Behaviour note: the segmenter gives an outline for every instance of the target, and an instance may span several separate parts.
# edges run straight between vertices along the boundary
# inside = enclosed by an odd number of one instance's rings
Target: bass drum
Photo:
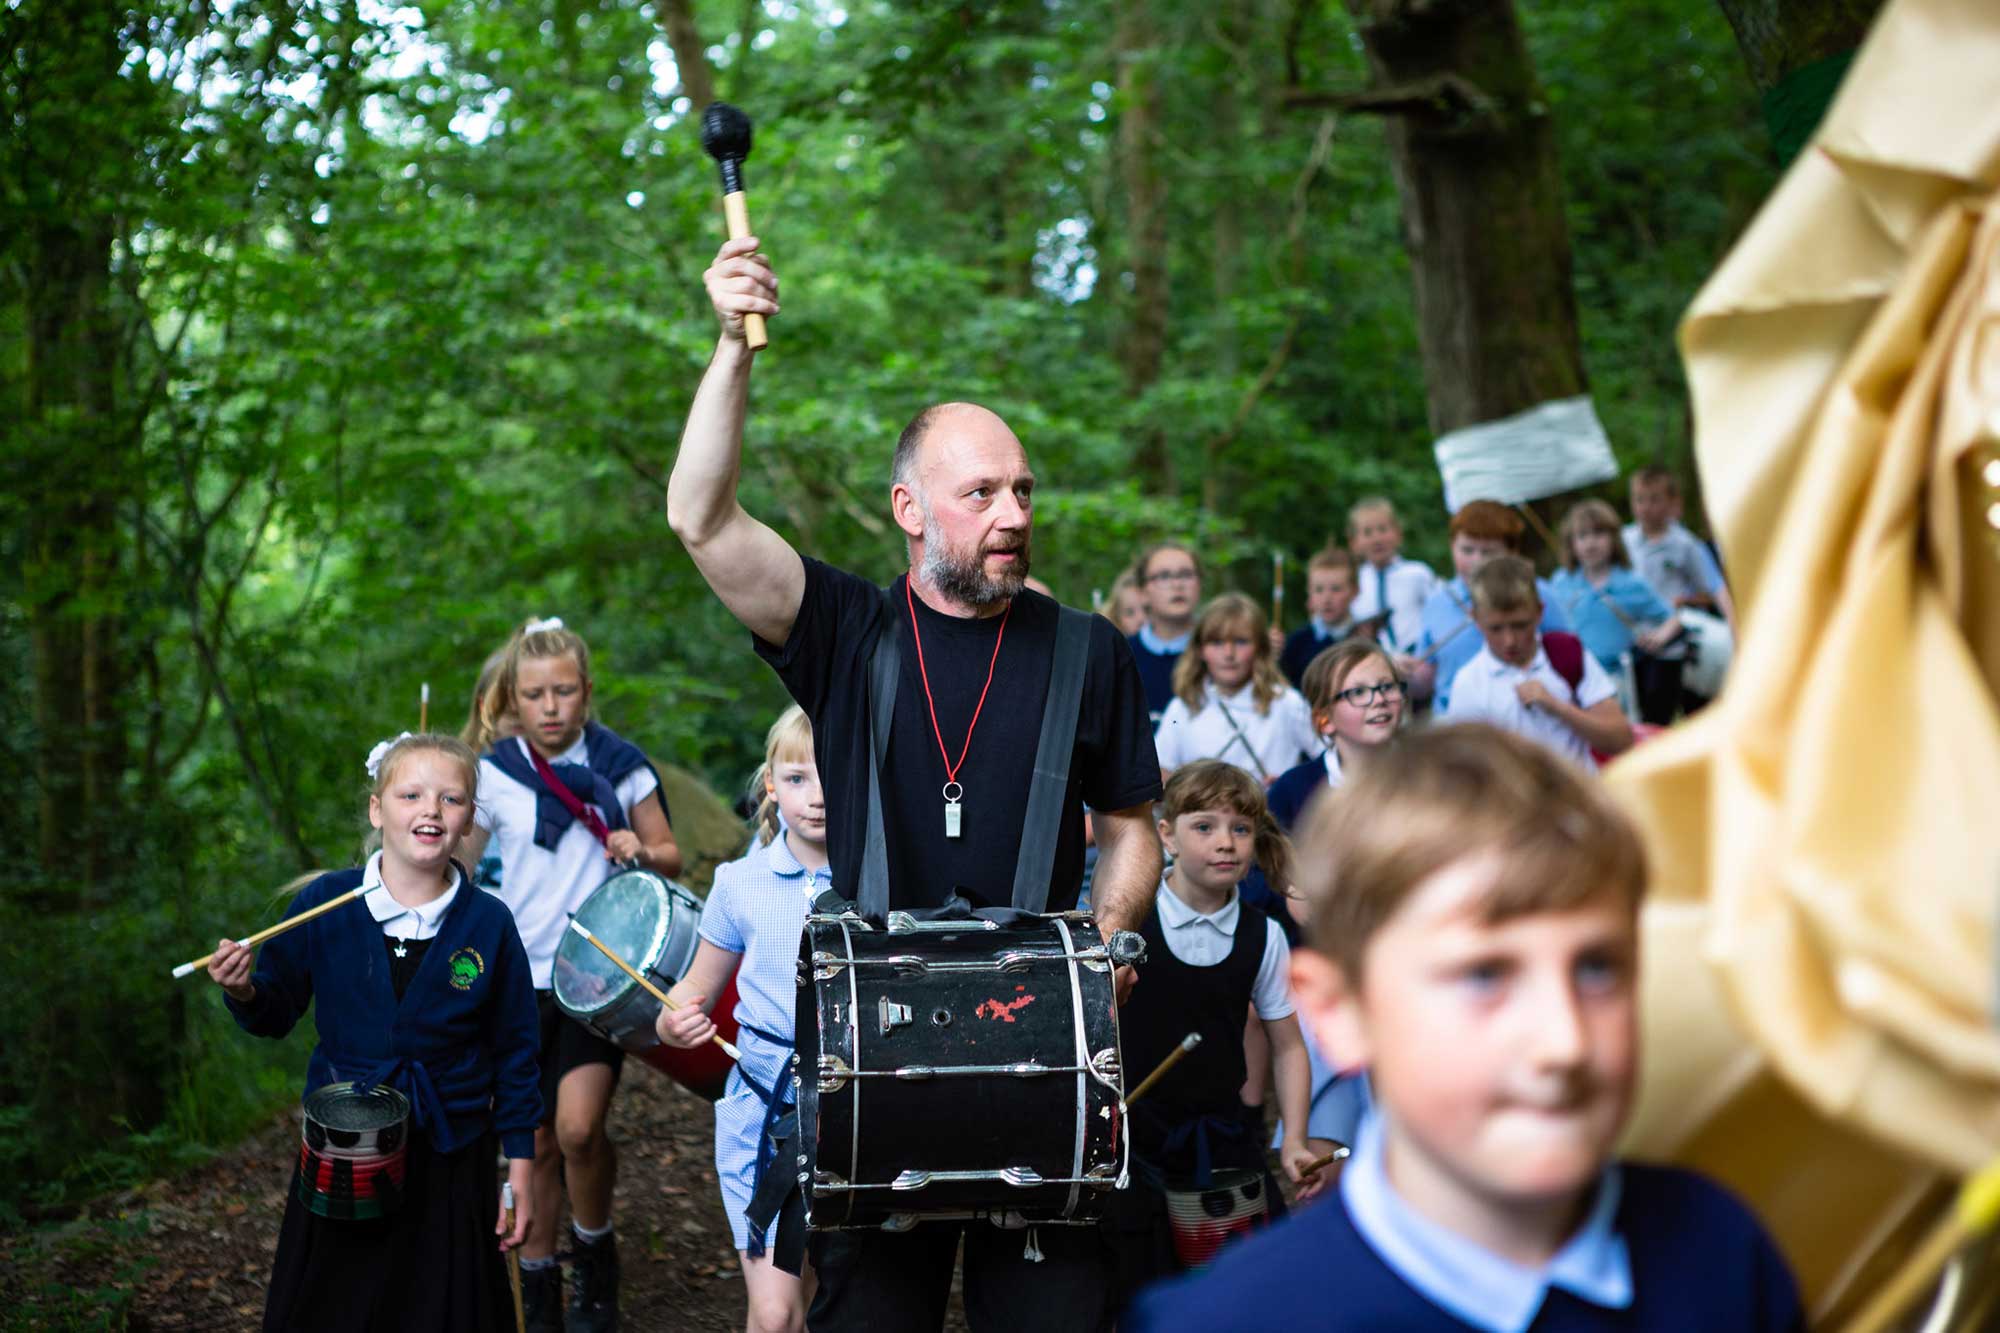
[[[925,1220],[987,1218],[1004,1225],[1094,1222],[1107,1191],[1124,1185],[1128,1149],[1111,963],[1090,915],[1073,911],[1003,924],[983,919],[921,920],[893,912],[882,930],[851,914],[809,916],[802,941],[797,1004],[800,1169],[808,1225],[814,1229],[905,1229]]]
[[[565,931],[553,964],[553,998],[565,1013],[710,1101],[721,1098],[732,1063],[714,1042],[686,1050],[661,1044],[653,1026],[662,1006],[590,942],[573,931]],[[696,953],[703,902],[687,889],[650,871],[634,868],[609,877],[583,902],[574,919],[665,992],[684,976]],[[712,1017],[722,1038],[735,1042],[737,991],[734,974],[713,1006]]]

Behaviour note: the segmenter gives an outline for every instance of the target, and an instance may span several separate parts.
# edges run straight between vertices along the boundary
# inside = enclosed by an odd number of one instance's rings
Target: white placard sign
[[[1617,478],[1619,473],[1607,436],[1587,395],[1544,403],[1516,415],[1448,432],[1434,443],[1434,451],[1443,482],[1447,509],[1454,514],[1469,500],[1486,499],[1510,505],[1540,499]]]

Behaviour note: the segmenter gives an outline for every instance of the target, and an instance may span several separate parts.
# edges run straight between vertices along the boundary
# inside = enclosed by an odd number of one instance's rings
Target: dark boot
[[[526,1333],[564,1333],[562,1274],[559,1265],[538,1269],[524,1269],[520,1272]]]
[[[614,1333],[618,1326],[619,1267],[615,1234],[607,1235],[595,1243],[588,1243],[572,1232],[571,1282],[568,1316],[570,1333]]]

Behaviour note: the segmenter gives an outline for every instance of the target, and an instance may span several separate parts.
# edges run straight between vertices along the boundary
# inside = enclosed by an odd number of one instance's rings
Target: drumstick
[[[419,733],[427,732],[427,718],[430,693],[428,682],[421,683],[420,694],[420,710]]]
[[[1200,1044],[1202,1039],[1198,1032],[1190,1032],[1175,1049],[1166,1056],[1155,1069],[1142,1080],[1138,1087],[1124,1097],[1127,1108],[1142,1096],[1177,1063]]]
[[[1281,550],[1273,551],[1272,626],[1282,628],[1284,595],[1284,556]]]
[[[1899,1316],[1926,1291],[1958,1250],[1967,1242],[1991,1230],[2000,1219],[2000,1160],[1981,1169],[1962,1185],[1950,1214],[1936,1225],[1909,1260],[1893,1275],[1847,1327],[1847,1333],[1878,1333],[1895,1325]]]
[[[683,1007],[672,1000],[649,979],[637,971],[627,962],[573,917],[570,921],[570,928],[588,941],[640,985],[669,1011],[675,1011]],[[716,1044],[733,1060],[741,1061],[740,1050],[716,1033],[712,1033],[709,1040]]]
[[[1314,1160],[1301,1169],[1301,1178],[1312,1176],[1333,1163],[1350,1155],[1350,1149],[1344,1146]]]
[[[525,1316],[521,1282],[519,1249],[517,1245],[508,1250],[508,1256],[511,1290],[516,1320],[517,1333],[525,1333]],[[514,1227],[514,1201],[511,1181],[503,1184],[502,1204],[506,1229],[510,1234]]]
[[[1427,662],[1433,659],[1436,654],[1473,624],[1469,617],[1416,658],[1418,662]]]
[[[313,908],[281,921],[238,942],[240,947],[250,948],[339,907],[381,886],[380,882],[353,889]],[[172,972],[173,978],[178,979],[206,966],[215,957],[214,952],[175,967]]]

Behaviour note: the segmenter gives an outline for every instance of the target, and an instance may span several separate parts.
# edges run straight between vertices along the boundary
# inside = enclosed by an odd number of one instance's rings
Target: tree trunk
[[[1359,98],[1294,98],[1299,102],[1329,101],[1388,114],[1388,141],[1412,269],[1431,430],[1439,434],[1585,391],[1570,258],[1552,124],[1510,0],[1347,0],[1368,54],[1374,85]]]
[[[23,157],[30,172],[41,172],[25,230],[27,353],[22,491],[28,522],[24,581],[33,667],[39,860],[49,882],[63,886],[58,907],[86,907],[123,846],[120,790],[126,765],[125,691],[129,654],[120,608],[127,541],[124,509],[135,478],[136,433],[119,415],[120,336],[112,306],[113,180],[124,171],[112,158],[120,139],[96,90],[116,85],[121,55],[118,9],[58,5],[37,23],[20,59],[38,97],[28,107]]]
[[[662,25],[674,55],[683,90],[690,99],[693,113],[698,116],[701,111],[716,100],[713,76],[706,55],[706,47],[698,30],[689,0],[661,0]],[[739,53],[739,59],[747,63],[748,50],[747,43]]]
[[[1812,135],[1883,0],[1717,0],[1733,31],[1760,96],[1773,147],[1782,163],[1788,163]]]
[[[1129,399],[1139,399],[1157,382],[1163,365],[1168,320],[1169,282],[1166,183],[1159,161],[1158,142],[1160,111],[1158,40],[1148,0],[1117,0],[1114,44],[1118,67],[1118,158],[1126,205],[1125,232],[1128,316],[1119,355],[1125,393]],[[1150,422],[1142,428],[1133,459],[1143,484],[1167,494],[1179,488],[1164,430]]]

